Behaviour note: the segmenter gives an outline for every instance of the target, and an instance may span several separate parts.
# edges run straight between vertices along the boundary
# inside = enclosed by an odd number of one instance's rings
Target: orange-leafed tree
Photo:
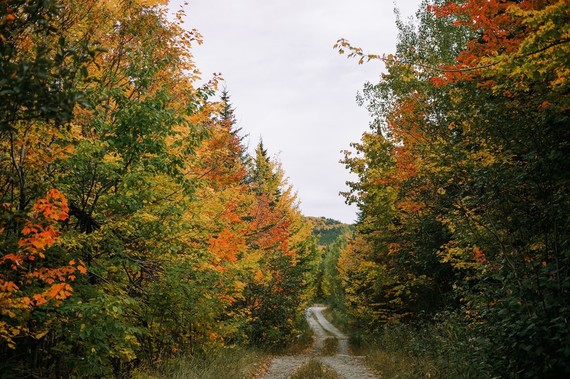
[[[54,189],[49,191],[46,197],[37,200],[25,221],[24,227],[18,235],[10,235],[6,218],[2,219],[3,248],[7,253],[0,257],[0,339],[11,348],[16,348],[15,339],[29,337],[40,339],[49,332],[48,322],[35,318],[33,314],[35,310],[44,306],[58,306],[73,293],[72,283],[78,275],[86,274],[86,269],[81,260],[73,258],[56,247],[62,223],[69,218],[67,201],[60,192]],[[9,205],[3,204],[4,212]]]
[[[250,163],[247,180],[252,194],[255,200],[248,216],[249,222],[246,238],[247,247],[259,258],[259,265],[254,275],[249,277],[244,290],[244,297],[238,305],[244,308],[249,316],[246,333],[250,342],[256,344],[265,344],[276,346],[283,344],[295,333],[298,327],[302,308],[308,301],[313,292],[312,282],[316,268],[316,253],[315,242],[311,237],[311,225],[301,216],[295,195],[285,179],[281,167],[269,157],[264,145],[260,141]]]

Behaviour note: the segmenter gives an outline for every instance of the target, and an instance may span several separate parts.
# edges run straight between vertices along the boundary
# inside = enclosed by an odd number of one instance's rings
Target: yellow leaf
[[[35,334],[34,335],[33,337],[38,340],[42,338],[43,337],[48,334],[49,331],[47,330],[43,331],[41,331]]]

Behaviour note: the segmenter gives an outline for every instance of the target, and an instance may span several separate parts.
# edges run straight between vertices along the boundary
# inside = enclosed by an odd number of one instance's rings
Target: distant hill
[[[352,231],[352,226],[333,219],[322,217],[306,217],[313,225],[313,233],[318,239],[318,245],[323,246],[329,245],[333,243],[337,240],[339,236],[348,233]]]

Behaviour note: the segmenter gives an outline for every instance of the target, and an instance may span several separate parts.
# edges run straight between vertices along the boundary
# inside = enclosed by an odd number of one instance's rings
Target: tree
[[[0,314],[0,338],[11,350],[16,348],[15,338],[32,338],[38,340],[47,335],[51,321],[49,317],[49,309],[60,305],[74,292],[71,284],[77,276],[86,273],[86,269],[82,261],[57,247],[60,232],[59,225],[68,218],[68,208],[66,200],[58,190],[50,190],[46,197],[40,199],[34,204],[32,212],[28,216],[18,239],[13,235],[6,235],[3,241],[3,251],[7,251],[0,259],[0,303],[2,310]],[[0,228],[2,232],[6,232],[6,224],[3,222]],[[44,317],[38,318],[36,313],[42,313]],[[7,215],[4,207],[2,217]]]
[[[250,320],[246,327],[246,335],[251,343],[280,346],[290,339],[297,329],[303,313],[301,311],[314,293],[314,289],[311,284],[317,268],[315,242],[311,237],[311,227],[302,217],[297,205],[295,194],[285,180],[283,172],[279,165],[271,160],[261,141],[257,147],[249,172],[249,185],[251,193],[255,199],[248,218],[251,220],[246,235],[246,242],[251,251],[259,257],[259,270],[246,283],[243,300],[236,305],[245,308]]]
[[[87,76],[86,67],[97,53],[88,36],[83,35],[76,39],[71,34],[59,33],[69,28],[76,20],[74,13],[79,10],[72,4],[59,5],[57,1],[16,0],[0,4],[0,100],[0,132],[14,131],[33,120],[43,120],[61,125],[72,120],[75,104],[82,99],[82,89],[76,85]]]

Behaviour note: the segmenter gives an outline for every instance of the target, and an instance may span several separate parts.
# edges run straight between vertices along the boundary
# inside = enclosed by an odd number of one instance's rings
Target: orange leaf
[[[36,294],[32,297],[34,301],[36,306],[40,306],[47,303],[47,301],[45,297],[41,294]]]

